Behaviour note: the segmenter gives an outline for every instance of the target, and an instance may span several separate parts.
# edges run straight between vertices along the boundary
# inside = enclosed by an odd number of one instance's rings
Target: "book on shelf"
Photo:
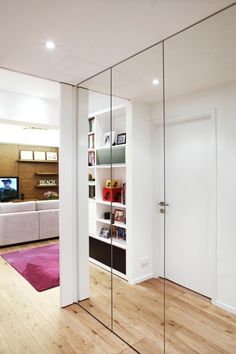
[[[89,151],[88,154],[88,166],[94,166],[95,164],[95,152],[93,151]]]
[[[88,148],[90,149],[94,149],[95,145],[94,143],[95,139],[95,134],[90,134],[88,137]]]
[[[93,117],[91,118],[89,118],[88,122],[89,120],[89,132],[94,132],[95,128],[95,118]]]
[[[126,183],[123,183],[122,194],[122,202],[125,206],[126,204]]]
[[[93,198],[94,200],[95,196],[95,186],[91,185],[89,187],[89,198]]]

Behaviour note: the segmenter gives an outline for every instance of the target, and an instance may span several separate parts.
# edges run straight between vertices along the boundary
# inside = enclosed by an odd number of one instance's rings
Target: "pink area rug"
[[[54,287],[59,286],[59,244],[53,244],[53,245],[37,247],[24,250],[16,251],[0,255],[4,259],[22,275],[38,292],[43,291]]]

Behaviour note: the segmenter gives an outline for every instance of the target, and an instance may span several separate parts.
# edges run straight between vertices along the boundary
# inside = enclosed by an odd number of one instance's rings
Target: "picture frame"
[[[121,223],[125,223],[125,211],[122,209],[115,209],[114,212],[114,221],[121,222]]]
[[[105,238],[110,238],[111,236],[110,230],[106,228],[101,228],[99,236]]]
[[[20,159],[23,160],[33,160],[33,151],[25,151],[21,150],[20,153]]]
[[[109,147],[115,144],[116,140],[116,132],[112,131],[113,132],[108,132],[104,133],[103,142],[103,146],[105,147]]]
[[[34,160],[40,161],[44,161],[46,160],[46,156],[45,152],[41,151],[34,151]]]
[[[117,134],[116,144],[119,145],[126,144],[126,133],[119,133],[121,134]]]
[[[57,161],[58,157],[57,156],[57,152],[46,152],[46,159],[50,161]]]

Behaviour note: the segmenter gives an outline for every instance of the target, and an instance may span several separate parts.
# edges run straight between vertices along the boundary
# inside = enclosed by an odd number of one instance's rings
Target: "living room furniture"
[[[20,199],[29,200],[44,200],[44,192],[50,191],[59,192],[58,181],[59,177],[58,172],[58,160],[28,160],[20,159],[21,155],[21,151],[45,152],[57,153],[57,158],[59,153],[58,148],[47,146],[33,146],[29,145],[7,144],[0,144],[1,176],[15,176],[19,177],[19,181]],[[50,185],[39,183],[43,180],[55,180],[55,184],[50,184]]]
[[[14,202],[4,203],[0,203],[0,246],[10,245],[19,243],[59,237],[59,200],[46,200],[44,201],[35,201],[12,203]]]

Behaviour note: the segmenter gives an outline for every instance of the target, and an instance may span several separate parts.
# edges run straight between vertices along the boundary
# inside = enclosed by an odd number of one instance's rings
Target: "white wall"
[[[52,146],[59,147],[59,100],[53,99],[47,99],[9,91],[4,90],[0,90],[0,143],[8,143],[29,145]],[[35,127],[41,128],[36,130]]]
[[[60,182],[60,216],[59,218],[60,228],[60,302],[62,307],[66,306],[78,300],[78,287],[77,276],[78,272],[77,259],[77,250],[78,246],[77,235],[77,178],[77,156],[76,149],[77,143],[76,126],[76,89],[68,85],[61,84],[61,103],[60,138],[61,142],[59,170]]]
[[[127,107],[127,190],[127,228],[128,232],[127,239],[127,253],[128,257],[127,270],[128,279],[133,283],[139,282],[153,277],[153,241],[154,237],[153,230],[153,208],[155,208],[153,201],[153,172],[152,149],[152,124],[150,112],[150,105],[138,102],[131,102]],[[141,261],[146,259],[147,263],[142,265]]]
[[[21,122],[34,123],[41,125],[45,125],[55,127],[59,127],[59,100],[51,100],[22,94],[3,90],[0,90],[0,120],[7,121]]]
[[[190,116],[215,109],[216,113],[217,129],[217,291],[216,300],[219,305],[236,312],[236,221],[236,210],[235,206],[236,198],[236,83],[232,83],[227,85],[203,91],[166,102],[166,114],[167,118]],[[161,119],[161,107],[154,104],[152,112],[153,120]]]
[[[110,98],[109,94],[103,94],[96,92],[92,91],[88,91],[89,93],[89,116],[93,115],[96,112],[103,110],[108,110],[111,106]],[[114,97],[112,99],[112,105],[113,107],[116,106],[124,104],[124,103],[126,100]]]
[[[0,143],[16,144],[29,145],[48,146],[59,147],[59,129],[39,128],[30,128],[25,126],[13,124],[2,124],[0,120]]]

